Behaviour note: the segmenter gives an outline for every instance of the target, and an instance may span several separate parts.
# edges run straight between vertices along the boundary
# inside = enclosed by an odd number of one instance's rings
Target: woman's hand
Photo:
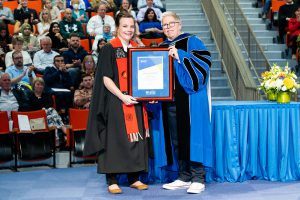
[[[133,97],[129,95],[125,95],[125,93],[122,97],[121,95],[121,100],[125,105],[129,105],[138,104],[137,100]]]

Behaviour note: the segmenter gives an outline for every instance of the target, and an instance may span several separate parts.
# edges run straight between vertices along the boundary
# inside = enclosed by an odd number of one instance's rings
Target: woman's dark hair
[[[107,44],[107,40],[103,38],[100,38],[97,43],[97,50],[95,50],[99,53],[101,49],[99,48],[99,44],[103,41],[105,41]]]
[[[53,31],[53,27],[54,25],[58,25],[59,27],[59,23],[57,22],[52,22],[50,25],[49,31],[49,35],[55,35],[55,33]]]
[[[152,21],[156,22],[157,20],[158,22],[157,16],[155,12],[152,8],[148,8],[145,13],[143,21],[148,22],[149,22],[148,15],[152,10],[154,14],[154,17]]]
[[[118,26],[119,28],[121,18],[130,18],[134,20],[132,21],[135,21],[134,17],[132,15],[126,11],[121,11],[123,12],[119,12],[119,13],[116,17],[115,23],[117,28]]]

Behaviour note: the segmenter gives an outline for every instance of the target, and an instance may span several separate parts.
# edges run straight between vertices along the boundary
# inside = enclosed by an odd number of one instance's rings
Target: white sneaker
[[[187,191],[187,193],[196,194],[198,194],[204,191],[205,189],[205,185],[201,183],[195,182],[193,182],[189,187]]]
[[[191,184],[191,182],[186,182],[179,180],[174,180],[176,181],[166,184],[165,183],[162,187],[165,189],[170,190],[182,189],[189,188],[189,187]]]

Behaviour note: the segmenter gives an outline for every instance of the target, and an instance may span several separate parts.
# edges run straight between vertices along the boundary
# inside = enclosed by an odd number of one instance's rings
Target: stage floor
[[[0,173],[0,200],[107,200],[115,199],[130,200],[143,200],[148,199],[171,200],[179,199],[190,200],[242,200],[300,200],[300,181],[294,182],[275,182],[256,180],[239,183],[211,183],[206,185],[206,189],[203,193],[195,195],[187,194],[185,190],[168,191],[161,188],[161,184],[150,185],[148,191],[139,191],[132,189],[125,185],[122,186],[123,194],[117,195],[112,195],[107,192],[107,188],[105,182],[105,176],[97,174],[95,166],[81,167],[57,169],[52,169],[34,170],[10,173]]]

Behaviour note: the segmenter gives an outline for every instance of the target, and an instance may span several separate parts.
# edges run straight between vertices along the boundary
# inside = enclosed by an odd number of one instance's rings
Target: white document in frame
[[[18,122],[20,131],[31,131],[29,120],[28,116],[26,115],[18,115]]]
[[[158,89],[163,89],[163,84],[164,82],[163,77],[163,56],[153,56],[151,57],[139,57],[138,60],[138,88],[139,90]]]

